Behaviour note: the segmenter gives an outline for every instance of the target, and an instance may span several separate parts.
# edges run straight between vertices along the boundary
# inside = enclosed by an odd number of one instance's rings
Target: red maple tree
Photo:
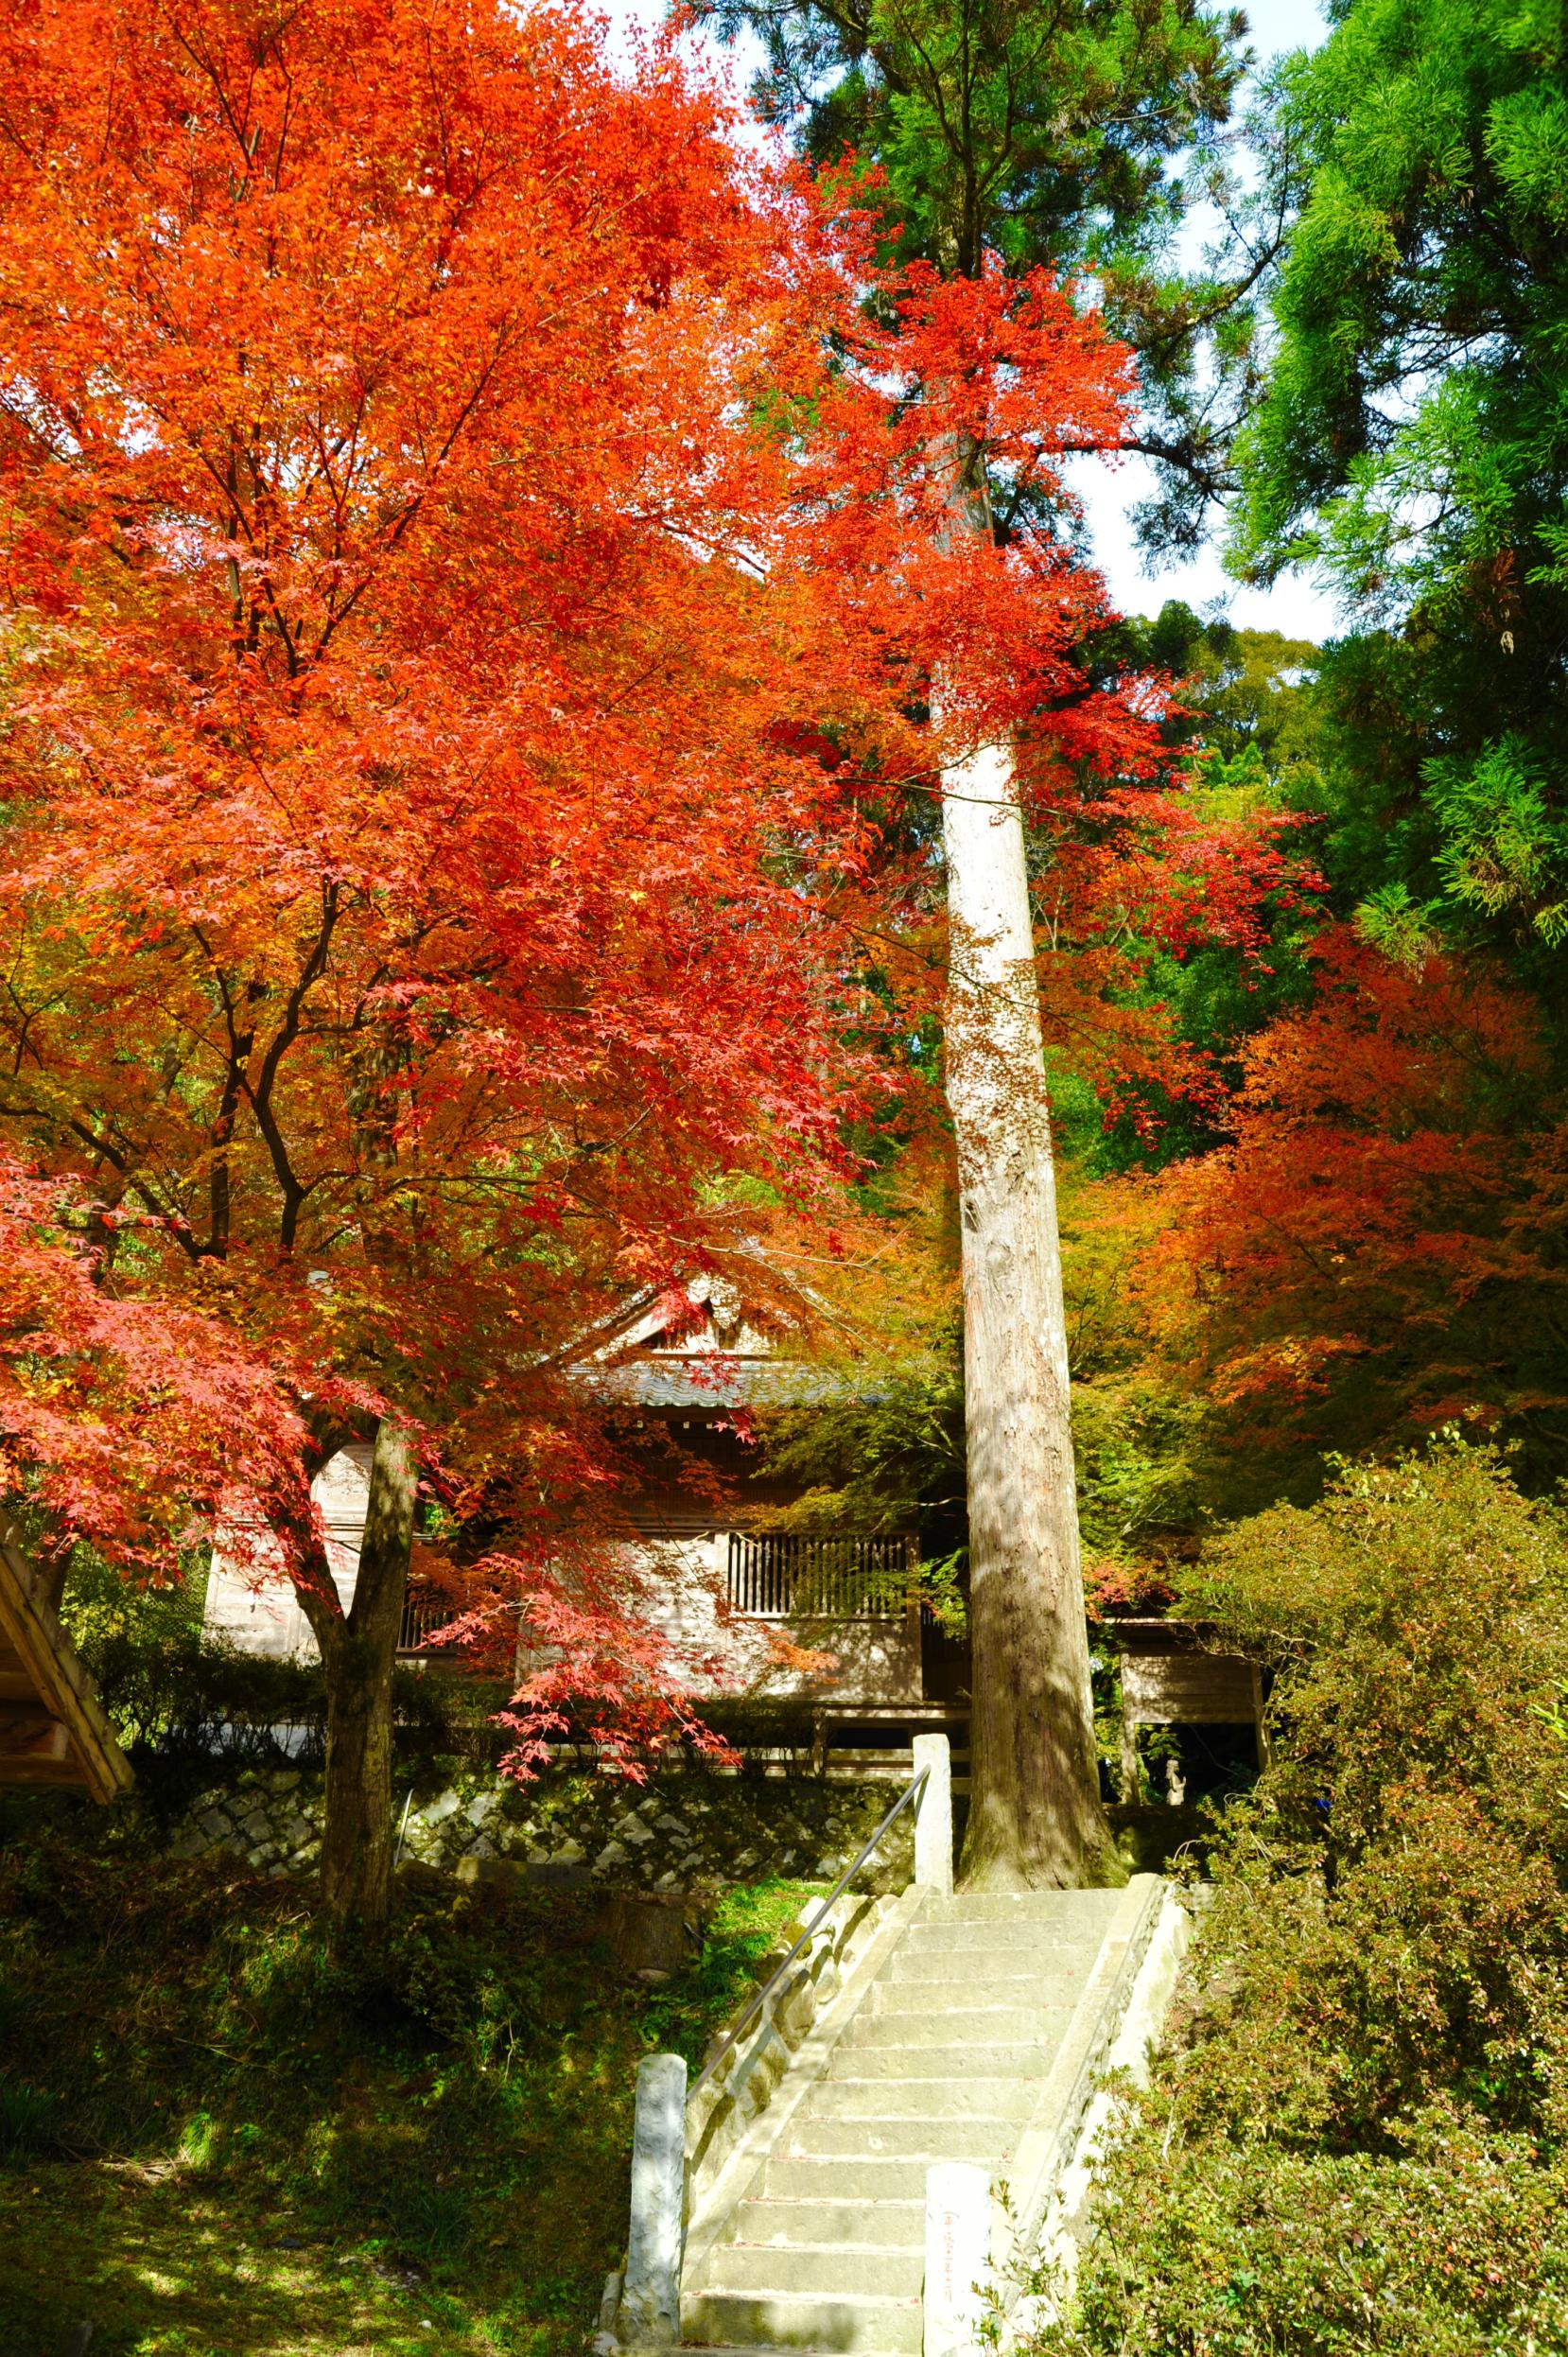
[[[12,1482],[43,1484],[60,1545],[87,1536],[144,1572],[176,1568],[192,1521],[249,1497],[281,1538],[329,1679],[327,1902],[373,1917],[387,1901],[391,1671],[423,1460],[506,1535],[476,1594],[510,1577],[594,1685],[656,1732],[666,1662],[628,1631],[616,1581],[552,1589],[544,1567],[574,1500],[584,1563],[608,1530],[617,1463],[560,1368],[570,1336],[626,1285],[723,1253],[742,1228],[741,1178],[802,1211],[848,1166],[844,1116],[898,1082],[876,1051],[904,1019],[868,986],[865,923],[919,864],[885,857],[902,796],[1000,725],[1026,730],[1039,793],[1154,774],[1149,691],[1089,687],[1075,655],[1105,593],[1048,534],[986,544],[945,530],[945,448],[979,441],[1018,483],[1052,490],[1064,449],[1120,437],[1127,362],[1051,280],[890,281],[878,313],[865,240],[770,160],[742,156],[723,104],[655,46],[631,88],[606,68],[592,26],[458,0],[310,0],[282,17],[253,0],[43,0],[0,25],[0,539],[8,663],[3,1118],[26,1181],[15,1216],[48,1308],[1,1399]],[[340,1610],[305,1485],[353,1431],[376,1433],[370,1515],[353,1611]],[[40,1407],[50,1364],[75,1369],[61,1413],[101,1431],[96,1492]],[[135,1373],[152,1336],[175,1336],[206,1404]],[[87,1250],[59,1241],[62,1205],[89,1223]],[[113,1437],[134,1431],[118,1505]]]
[[[282,18],[248,0],[49,0],[0,32],[1,517],[10,686],[5,743],[6,1120],[20,1150],[98,1222],[93,1281],[107,1300],[181,1318],[194,1357],[267,1368],[298,1423],[305,1475],[352,1430],[379,1427],[362,1575],[345,1619],[307,1510],[274,1516],[329,1675],[328,1903],[373,1915],[385,1904],[390,1673],[422,1454],[433,1430],[492,1506],[546,1485],[593,1489],[593,1453],[559,1438],[561,1344],[607,1295],[733,1237],[724,1182],[743,1173],[799,1198],[839,1162],[843,972],[779,849],[841,829],[842,798],[790,734],[834,702],[836,657],[808,661],[793,577],[769,582],[789,458],[751,412],[822,366],[812,292],[793,267],[799,199],[740,160],[721,106],[657,52],[632,91],[567,21],[436,0],[319,0]],[[215,1513],[226,1480],[248,1483],[252,1424],[235,1419],[230,1458],[190,1458],[175,1414],[139,1427],[170,1493]],[[54,1481],[60,1537],[113,1533]],[[9,1424],[20,1456],[46,1469],[51,1446],[36,1417]]]
[[[1455,1420],[1525,1436],[1544,1467],[1560,1459],[1565,1402],[1558,1366],[1565,1134],[1545,1088],[1549,1071],[1538,1008],[1515,987],[1455,951],[1401,964],[1337,927],[1314,945],[1314,998],[1247,1043],[1226,1144],[1167,1174],[1155,1192],[1165,1227],[1147,1255],[1141,1288],[1156,1336],[1190,1375],[1196,1370],[1228,1442],[1284,1477],[1329,1447],[1357,1453],[1385,1441],[1410,1442]]]

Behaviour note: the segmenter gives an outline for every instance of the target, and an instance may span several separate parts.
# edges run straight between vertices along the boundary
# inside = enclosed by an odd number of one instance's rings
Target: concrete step
[[[919,2298],[923,2282],[924,2250],[837,2245],[786,2245],[730,2242],[713,2251],[706,2270],[705,2291],[774,2292],[832,2296],[846,2293],[892,2300]]]
[[[923,2219],[928,2161],[923,2155],[906,2158],[859,2153],[839,2155],[774,2156],[765,2164],[760,2196],[767,2201],[866,2210],[873,2213],[912,2204]],[[947,2156],[966,2157],[954,2152]]]
[[[884,2200],[867,2196],[857,2181],[857,2191],[849,2196],[807,2198],[753,2197],[741,2203],[736,2214],[735,2240],[747,2244],[846,2245],[922,2251],[925,2229],[925,2208],[922,2196]]]
[[[864,2007],[845,2034],[840,2051],[897,2046],[984,2048],[1054,2043],[1071,2016],[1071,2004],[1064,2001],[1054,2005],[973,2008],[967,2006],[913,2007],[893,2004]]]
[[[701,2348],[702,2357],[813,2357],[813,2352],[793,2348],[784,2351],[778,2344],[741,2344],[704,2341],[699,2343],[682,2343],[683,2347]],[[895,2357],[893,2352],[865,2351],[861,2357]]]
[[[778,2344],[741,2344],[704,2341],[683,2345],[701,2348],[702,2357],[813,2357],[813,2353],[797,2348],[784,2351]],[[862,2352],[862,2357],[893,2357],[893,2352]]]
[[[949,2158],[990,2166],[1011,2157],[1023,2123],[1018,2116],[994,2117],[972,2112],[941,2118],[917,2119],[905,2116],[815,2115],[794,2122],[785,2158],[815,2158],[862,2156],[867,2158],[917,2159],[924,2164]]]
[[[942,2078],[861,2077],[837,2076],[824,2080],[815,2090],[808,2107],[812,2122],[857,2120],[875,2121],[917,2119],[936,2123],[979,2117],[1012,2121],[1026,2118],[1038,2091],[1038,2082],[1016,2078],[981,2079],[959,2075]]]
[[[935,1923],[918,1922],[906,1935],[897,1953],[911,1956],[940,1955],[950,1961],[977,1956],[999,1961],[1003,1953],[1022,1951],[1037,1962],[1054,1952],[1065,1950],[1064,1963],[1076,1958],[1091,1959],[1104,1933],[1097,1928],[1086,1925],[1080,1932],[1065,1926],[1046,1935],[1046,1927],[1024,1918],[993,1922],[957,1920]],[[956,1970],[960,1976],[967,1966],[958,1962]]]
[[[897,2043],[885,2039],[844,2044],[834,2053],[826,2085],[844,2080],[946,2082],[967,2086],[975,2081],[1002,2083],[1043,2077],[1054,2049],[1052,2041],[1042,2038],[994,2045],[966,2044],[960,2040],[946,2045]]]
[[[894,1953],[877,1985],[879,1989],[965,1983],[986,1990],[1033,1985],[1054,1973],[1083,1974],[1098,1951],[1098,1939],[1039,1941],[999,1946],[983,1943],[958,1950],[946,1933],[929,1932],[923,1945],[916,1945],[913,1931]]]
[[[912,2015],[1023,2009],[1032,2011],[1051,2001],[1055,1988],[1080,1985],[1086,1966],[1076,1958],[1042,1969],[1034,1964],[1011,1977],[993,1977],[988,1970],[967,1975],[949,1959],[947,1974],[880,1978],[873,1986],[862,2015],[898,2012]]]
[[[961,1893],[929,1900],[922,1911],[917,1929],[958,1924],[1007,1925],[1028,1923],[1037,1928],[1049,1926],[1092,1927],[1102,1934],[1122,1903],[1122,1891],[1108,1889],[992,1894]]]
[[[916,2357],[922,2346],[922,2308],[918,2298],[896,2301],[845,2294],[830,2298],[811,2295],[775,2293],[751,2294],[703,2290],[682,2302],[683,2339],[688,2344],[727,2344],[824,2352],[855,2352],[855,2357]]]

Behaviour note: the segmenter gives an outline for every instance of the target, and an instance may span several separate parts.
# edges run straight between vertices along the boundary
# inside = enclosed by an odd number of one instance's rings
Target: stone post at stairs
[[[917,1886],[932,1888],[950,1897],[953,1891],[953,1829],[950,1754],[948,1737],[938,1734],[915,1736],[913,1746],[915,1774],[926,1771],[926,1780],[915,1805],[914,1880]]]
[[[683,2056],[654,2053],[641,2060],[637,2076],[633,2143],[630,2237],[620,2313],[620,2339],[635,2347],[679,2344],[681,2277],[685,2231],[685,2151],[687,2067]]]
[[[961,2162],[933,2163],[927,2172],[926,2254],[924,2280],[922,2357],[978,2357],[990,2255],[991,2183],[986,2170]]]

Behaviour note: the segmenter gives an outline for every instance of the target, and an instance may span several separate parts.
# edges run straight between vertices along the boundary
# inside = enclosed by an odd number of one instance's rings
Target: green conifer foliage
[[[1145,410],[1130,445],[1155,461],[1160,487],[1141,521],[1153,544],[1195,547],[1211,499],[1228,480],[1230,428],[1253,391],[1254,298],[1279,248],[1289,173],[1266,138],[1261,186],[1245,201],[1219,146],[1246,61],[1243,12],[1193,0],[693,0],[692,11],[729,39],[747,26],[760,38],[768,63],[756,90],[764,113],[793,135],[817,169],[835,171],[847,155],[882,175],[882,205],[901,253],[929,260],[947,274],[976,275],[987,249],[1019,272],[1039,265],[1089,279],[1113,327],[1138,351]],[[1195,202],[1218,191],[1241,232],[1223,266],[1190,270],[1177,258],[1176,236]]]
[[[1245,493],[1235,527],[1234,554],[1256,578],[1308,561],[1331,574],[1362,631],[1323,673],[1330,808],[1350,832],[1342,872],[1364,895],[1363,929],[1383,946],[1412,951],[1434,930],[1503,948],[1542,984],[1568,923],[1568,841],[1562,783],[1568,742],[1568,417],[1561,370],[1568,313],[1568,40],[1557,0],[1345,0],[1327,44],[1288,62],[1276,85],[1275,134],[1302,168],[1306,194],[1273,299],[1277,336],[1266,393],[1239,447]]]

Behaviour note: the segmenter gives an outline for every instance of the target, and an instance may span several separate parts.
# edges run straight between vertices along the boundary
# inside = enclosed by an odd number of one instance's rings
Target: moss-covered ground
[[[0,1849],[0,2357],[57,2357],[91,2323],[90,2357],[521,2357],[581,2349],[593,2329],[601,2281],[624,2245],[633,2076],[641,2053],[672,2047],[693,2057],[739,2000],[805,1898],[803,1886],[771,1883],[729,1894],[710,1915],[700,1955],[664,1987],[642,1988],[619,1971],[590,1899],[559,1893],[490,1896],[427,1880],[400,1888],[396,1920],[381,1940],[330,1946],[309,1912],[307,1891],[208,1863],[173,1863],[146,1843],[82,1839],[78,1825],[46,1813]]]

